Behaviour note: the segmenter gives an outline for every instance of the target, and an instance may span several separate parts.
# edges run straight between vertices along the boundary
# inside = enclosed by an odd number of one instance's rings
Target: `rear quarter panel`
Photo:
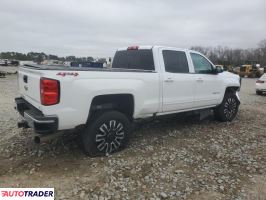
[[[159,74],[155,72],[111,72],[79,71],[77,76],[64,76],[57,75],[61,71],[48,71],[43,75],[60,81],[60,103],[52,106],[43,106],[42,110],[45,115],[53,115],[56,113],[59,119],[59,130],[75,128],[75,126],[86,123],[93,98],[99,95],[114,94],[132,94],[134,98],[134,118],[138,118],[150,116],[159,110]]]

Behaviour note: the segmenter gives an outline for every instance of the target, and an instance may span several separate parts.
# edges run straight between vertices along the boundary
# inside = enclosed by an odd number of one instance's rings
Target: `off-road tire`
[[[214,117],[219,121],[225,122],[229,122],[233,120],[236,116],[238,111],[239,105],[239,101],[235,93],[231,92],[227,92],[229,93],[226,93],[222,102],[218,107],[214,109]]]
[[[112,153],[116,152],[126,147],[129,139],[129,136],[132,130],[132,126],[126,115],[120,112],[116,111],[107,111],[102,113],[96,114],[93,119],[88,122],[88,124],[81,134],[81,137],[85,154],[92,157],[99,156],[108,155]]]

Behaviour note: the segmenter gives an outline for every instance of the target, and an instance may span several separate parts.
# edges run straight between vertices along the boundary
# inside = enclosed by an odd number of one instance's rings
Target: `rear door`
[[[216,105],[219,103],[221,95],[223,91],[223,83],[218,74],[214,72],[214,67],[208,59],[207,59],[202,55],[194,52],[190,52],[192,63],[194,67],[194,75],[195,93],[194,106],[199,108],[201,107],[205,107],[209,106]]]
[[[180,111],[193,108],[194,91],[193,76],[190,72],[190,70],[187,58],[187,52],[182,50],[172,49],[171,48],[167,49],[164,48],[160,50],[161,59],[161,63],[163,76],[163,91],[162,104],[163,112],[169,112]]]

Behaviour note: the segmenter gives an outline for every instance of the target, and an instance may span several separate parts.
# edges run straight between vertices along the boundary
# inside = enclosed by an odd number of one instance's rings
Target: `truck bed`
[[[58,117],[58,130],[71,129],[82,124],[86,123],[92,102],[96,95],[99,96],[113,94],[118,95],[122,94],[131,95],[135,97],[137,111],[133,114],[139,118],[147,113],[149,117],[154,113],[158,112],[159,108],[160,95],[159,82],[160,84],[159,72],[146,70],[133,70],[117,68],[116,69],[104,68],[89,68],[69,67],[62,65],[32,65],[20,66],[18,79],[19,91],[20,96],[34,107],[42,112],[45,117]],[[41,86],[40,88],[41,79],[47,79],[57,81],[60,83],[60,97],[58,104],[46,106],[41,103]],[[61,75],[58,73],[66,73],[78,73],[78,76],[70,75]]]

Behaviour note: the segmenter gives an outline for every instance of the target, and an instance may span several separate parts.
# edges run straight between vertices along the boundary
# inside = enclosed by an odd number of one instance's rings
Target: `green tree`
[[[76,57],[74,56],[67,56],[66,59],[66,61],[75,61],[76,59]]]
[[[94,58],[90,56],[88,58],[87,56],[87,61],[91,62],[94,61]]]
[[[103,63],[107,62],[105,58],[100,58],[99,57],[98,62]]]

